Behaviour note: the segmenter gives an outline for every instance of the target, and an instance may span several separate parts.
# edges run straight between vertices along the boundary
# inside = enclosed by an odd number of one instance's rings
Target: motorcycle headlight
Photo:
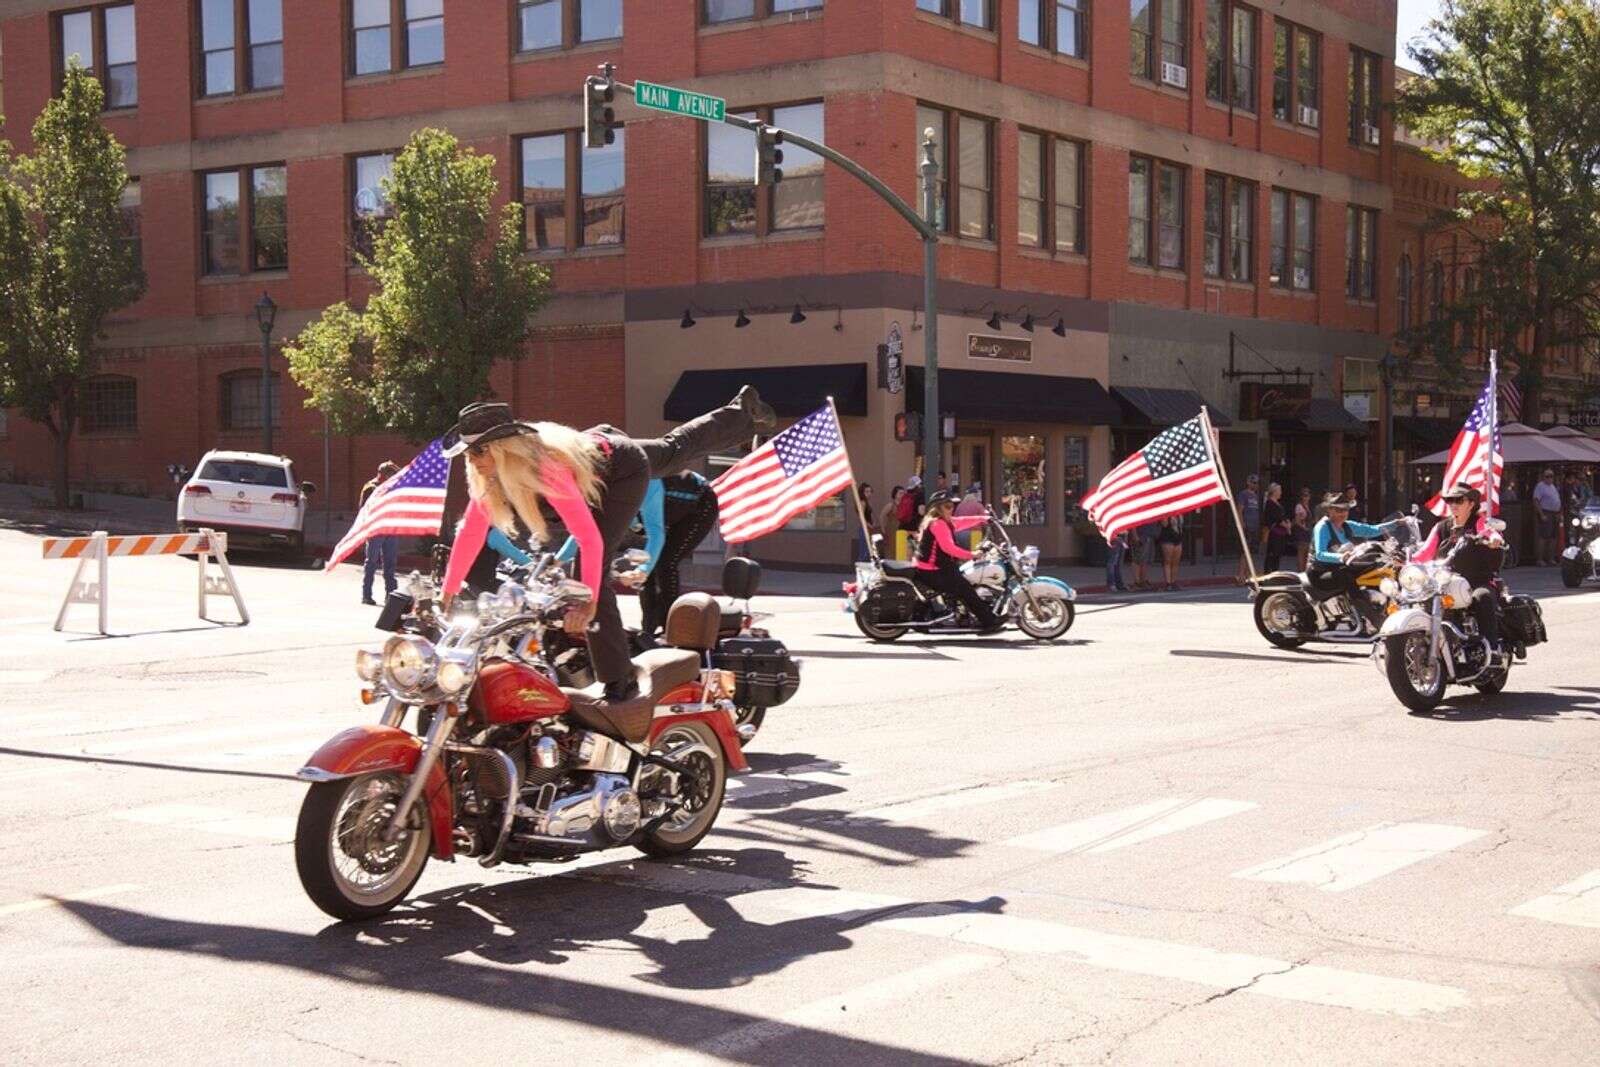
[[[1038,566],[1040,556],[1040,552],[1037,546],[1029,546],[1021,551],[1021,560],[1023,565],[1030,574],[1036,571]]]
[[[383,666],[383,650],[370,650],[364,649],[357,652],[355,665],[358,678],[365,682],[374,683],[381,678]]]
[[[495,610],[500,614],[508,617],[517,613],[521,608],[525,598],[525,590],[515,582],[508,582],[503,584],[495,596],[494,601]]]
[[[433,682],[439,665],[439,657],[430,642],[418,637],[397,635],[386,643],[383,655],[383,679],[389,687],[398,692],[414,692],[422,690]]]
[[[1410,564],[1401,569],[1399,576],[1399,585],[1407,593],[1416,594],[1422,591],[1427,583],[1427,573],[1421,566]]]
[[[457,696],[471,684],[474,675],[475,661],[473,654],[451,650],[443,654],[436,671],[434,685],[447,697]]]
[[[1384,596],[1392,599],[1397,597],[1400,592],[1400,586],[1394,578],[1390,577],[1384,577],[1379,584],[1379,590]]]

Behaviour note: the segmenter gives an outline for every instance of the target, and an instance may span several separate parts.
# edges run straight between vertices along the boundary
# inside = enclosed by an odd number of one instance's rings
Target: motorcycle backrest
[[[759,588],[761,576],[761,565],[754,560],[743,557],[732,557],[725,564],[722,574],[722,590],[725,595],[735,599],[747,600],[754,596]]]
[[[719,607],[709,594],[697,592],[681,595],[669,610],[664,631],[665,643],[676,648],[705,652],[715,648],[719,640],[722,615]]]

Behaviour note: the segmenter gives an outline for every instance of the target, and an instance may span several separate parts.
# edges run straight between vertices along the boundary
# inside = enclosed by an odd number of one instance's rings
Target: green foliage
[[[1486,187],[1462,194],[1457,205],[1436,219],[1438,226],[1455,228],[1467,240],[1478,283],[1473,294],[1450,303],[1442,320],[1414,331],[1412,340],[1428,348],[1446,368],[1458,367],[1457,328],[1478,320],[1485,324],[1486,344],[1520,363],[1527,410],[1537,413],[1546,355],[1552,345],[1593,343],[1600,333],[1600,106],[1600,14],[1592,0],[1446,0],[1440,16],[1410,53],[1422,76],[1400,89],[1396,103],[1397,120],[1433,145],[1428,154]],[[1431,280],[1424,274],[1424,307]]]
[[[437,435],[453,422],[460,407],[490,394],[489,373],[495,362],[520,359],[532,316],[548,298],[548,271],[521,255],[521,205],[511,204],[496,217],[491,205],[496,189],[492,158],[464,149],[445,131],[426,129],[417,132],[399,155],[383,188],[393,212],[377,235],[372,256],[357,255],[379,287],[363,312],[340,303],[329,308],[285,350],[293,378],[310,394],[307,404],[326,413],[337,432],[350,433],[382,429],[421,442]]]
[[[100,122],[104,99],[101,84],[74,62],[67,70],[61,95],[48,102],[33,127],[34,154],[19,158],[8,143],[0,142],[0,402],[47,426],[57,441],[57,501],[65,503],[67,450],[75,426],[78,388],[97,371],[105,318],[143,295],[145,282],[135,246],[128,240],[119,202],[127,180],[124,150]]]

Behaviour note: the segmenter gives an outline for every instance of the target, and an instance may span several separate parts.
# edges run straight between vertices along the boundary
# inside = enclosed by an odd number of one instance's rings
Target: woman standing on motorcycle
[[[1003,624],[959,570],[959,562],[972,559],[973,554],[956,544],[955,534],[987,523],[987,516],[952,517],[957,501],[951,493],[940,490],[927,500],[927,512],[919,530],[916,554],[916,578],[943,596],[949,605],[958,600],[976,618],[982,632],[996,632]]]
[[[1500,613],[1499,596],[1492,584],[1497,577],[1503,556],[1504,538],[1488,525],[1488,517],[1480,510],[1481,492],[1463,481],[1441,495],[1449,510],[1447,518],[1435,525],[1423,545],[1412,558],[1414,562],[1426,562],[1449,557],[1465,539],[1473,539],[1478,543],[1466,545],[1457,552],[1450,565],[1452,570],[1466,580],[1473,589],[1471,608],[1481,634],[1495,651],[1500,649]]]
[[[588,631],[591,659],[608,701],[623,701],[635,695],[637,686],[614,594],[604,578],[605,568],[641,507],[649,480],[679,473],[712,452],[737,446],[759,431],[776,426],[775,412],[748,386],[731,403],[676,428],[662,438],[638,440],[606,425],[582,432],[556,423],[529,423],[515,420],[504,403],[475,403],[462,409],[458,423],[444,438],[444,455],[466,454],[470,502],[454,543],[442,592],[447,603],[459,589],[466,572],[484,544],[490,524],[510,532],[519,518],[535,539],[545,542],[552,521],[561,523],[578,542],[582,580],[593,593],[588,604],[569,613],[565,624],[569,633]]]

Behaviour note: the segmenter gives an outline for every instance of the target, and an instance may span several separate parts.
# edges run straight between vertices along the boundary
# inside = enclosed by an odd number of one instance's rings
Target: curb
[[[1197,579],[1184,580],[1177,583],[1180,591],[1187,589],[1225,587],[1235,585],[1234,579],[1230,577],[1217,576]],[[1076,589],[1081,594],[1105,594],[1112,592],[1106,584],[1087,586]],[[1149,590],[1124,590],[1130,594],[1135,592],[1148,593],[1158,593],[1164,590],[1154,588]]]

